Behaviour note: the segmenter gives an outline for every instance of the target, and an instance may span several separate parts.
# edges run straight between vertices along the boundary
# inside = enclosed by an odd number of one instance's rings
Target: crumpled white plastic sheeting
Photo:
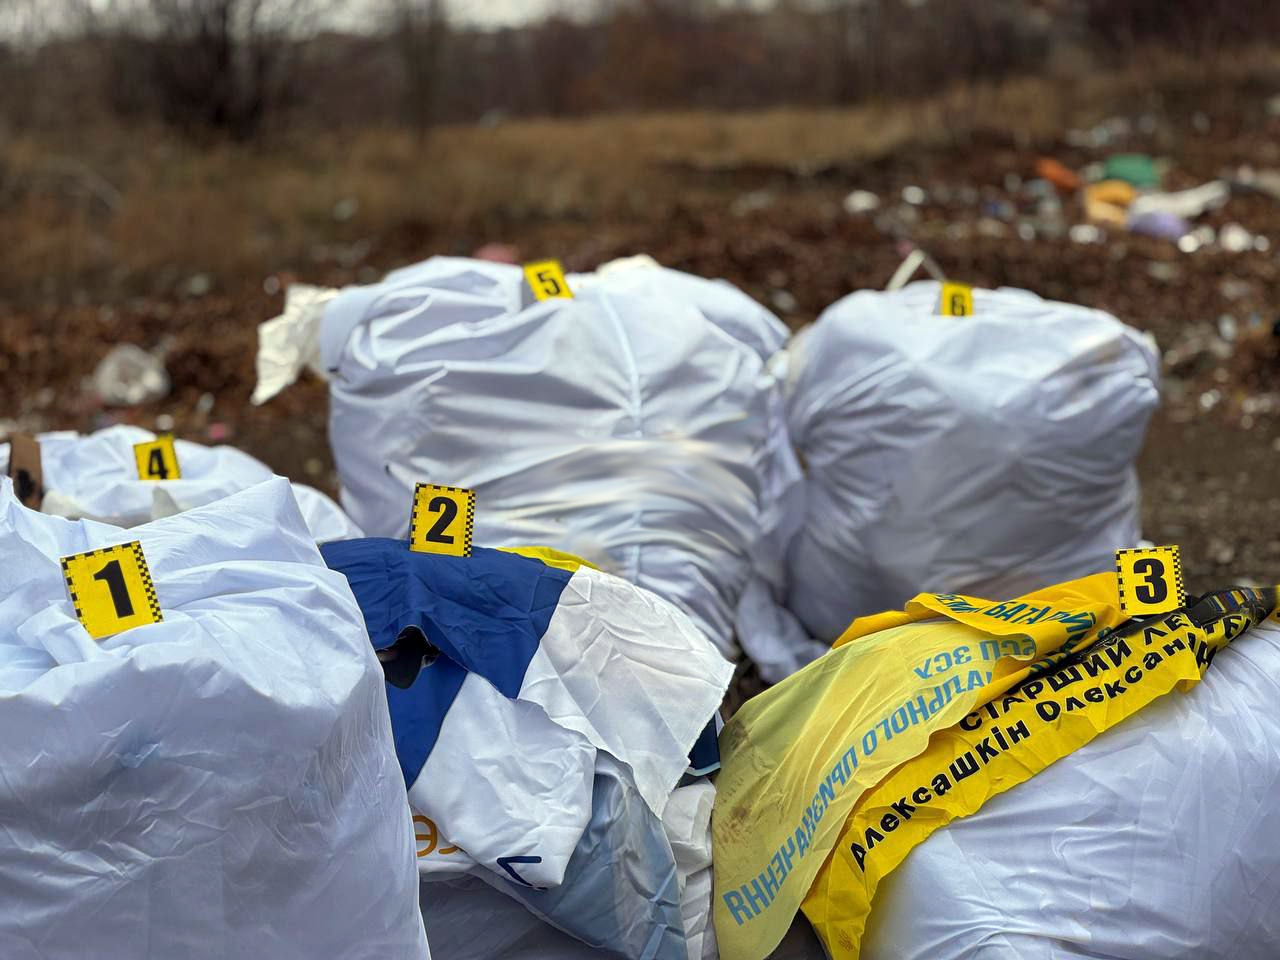
[[[1115,550],[1137,544],[1139,486],[1133,465],[1158,398],[1158,355],[1150,339],[1100,311],[1049,300],[1015,289],[975,290],[973,316],[938,316],[939,283],[924,280],[892,293],[858,292],[837,302],[792,343],[788,403],[790,430],[808,472],[806,520],[788,554],[787,606],[814,636],[830,642],[857,616],[898,607],[919,591],[952,591],[1008,598],[1045,585],[1112,568]]]
[[[441,256],[392,273],[380,284],[347,289],[328,301],[313,288],[288,295],[285,314],[262,327],[258,403],[315,362],[331,381],[331,439],[349,514],[369,535],[405,536],[412,492],[417,481],[469,487],[477,491],[475,542],[488,546],[546,544],[578,554],[684,608],[725,654],[733,657],[735,608],[750,578],[760,575],[781,587],[781,545],[799,519],[798,472],[786,433],[780,386],[786,363],[775,359],[787,332],[777,319],[734,288],[641,263],[569,279],[576,298],[533,303],[520,267]]]
[[[719,956],[711,913],[713,889],[712,848],[710,824],[715,798],[715,787],[708,779],[701,779],[675,789],[663,814],[663,826],[675,857],[682,892],[681,903],[690,960],[715,960]]]
[[[132,446],[156,439],[156,435],[137,426],[117,425],[83,436],[69,430],[38,435],[46,494],[43,512],[72,519],[91,519],[128,527],[204,505],[271,478],[274,471],[249,455],[228,446],[208,447],[181,439],[174,442],[182,477],[176,480],[139,480]],[[317,543],[356,538],[364,535],[335,502],[319,491],[303,484],[291,485],[306,523]],[[0,474],[8,467],[8,444],[0,444]]]
[[[412,825],[392,742],[382,673],[345,580],[325,567],[284,479],[274,479],[211,505],[129,530],[41,515],[19,506],[8,480],[0,481],[0,724],[0,816],[6,833],[0,856],[5,892],[0,901],[0,955],[8,960],[101,957],[283,958],[427,958],[429,953],[417,905]],[[58,557],[139,539],[162,606],[163,621],[94,641],[76,619]]]
[[[951,823],[918,846],[880,886],[861,950],[865,960],[961,960],[1090,960],[1098,958],[1273,960],[1280,942],[1280,804],[1280,709],[1276,708],[1280,667],[1280,625],[1274,618],[1246,633],[1217,655],[1202,681],[1185,694],[1173,691],[1022,784],[989,800],[978,813]]]

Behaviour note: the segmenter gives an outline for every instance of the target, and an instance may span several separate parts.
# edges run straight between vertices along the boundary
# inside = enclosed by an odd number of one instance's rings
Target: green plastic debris
[[[1153,159],[1149,155],[1133,153],[1134,154],[1116,154],[1107,158],[1104,168],[1104,178],[1125,181],[1140,189],[1158,188],[1159,178]]]

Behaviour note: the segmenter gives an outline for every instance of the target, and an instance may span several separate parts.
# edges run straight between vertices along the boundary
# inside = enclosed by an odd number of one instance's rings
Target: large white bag
[[[271,478],[274,471],[252,457],[229,446],[208,447],[182,439],[174,441],[182,478],[165,480],[140,480],[132,446],[157,439],[154,433],[138,427],[119,425],[82,436],[70,430],[39,435],[45,492],[43,512],[72,519],[91,519],[127,527],[203,505]],[[293,483],[293,491],[312,536],[319,542],[363,536],[357,527],[329,497],[309,486]],[[7,472],[9,453],[8,444],[0,444],[0,474]]]
[[[476,542],[484,545],[548,544],[586,558],[682,607],[728,656],[734,654],[734,614],[740,595],[755,572],[781,582],[780,544],[797,472],[786,435],[777,365],[770,364],[786,333],[777,319],[730,287],[643,265],[569,279],[576,297],[534,303],[518,267],[456,258],[435,258],[392,273],[381,283],[337,294],[294,288],[284,316],[262,327],[257,402],[267,399],[308,363],[331,377],[331,439],[348,512],[371,535],[404,536],[413,486],[422,481],[471,487],[478,493]]]
[[[786,604],[814,636],[830,642],[857,616],[900,606],[920,591],[955,591],[981,596],[1016,596],[1045,585],[1111,568],[1116,548],[1134,546],[1138,538],[1138,483],[1134,466],[1149,417],[1158,403],[1158,360],[1150,340],[1101,311],[1050,301],[1020,290],[974,290],[974,314],[966,317],[938,316],[939,284],[924,280],[892,293],[861,291],[834,303],[792,344],[788,404],[789,429],[807,469],[807,517],[789,549]]]
[[[1043,960],[1217,958],[1236,960],[1273,960],[1280,944],[1280,809],[1275,800],[1280,774],[1280,722],[1276,678],[1280,676],[1280,624],[1274,617],[1220,650],[1202,681],[1185,694],[1172,691],[1029,780],[987,801],[976,814],[949,823],[918,846],[880,885],[861,951],[865,960]]]
[[[0,481],[0,726],[0,801],[6,841],[0,845],[0,955],[9,960],[56,958],[351,958],[420,960],[430,956],[417,906],[411,818],[397,771],[382,674],[343,577],[326,569],[284,479],[274,479],[203,508],[127,530],[89,521],[73,522],[28,511],[17,503],[9,480]],[[75,616],[59,557],[140,540],[164,620],[94,641]]]

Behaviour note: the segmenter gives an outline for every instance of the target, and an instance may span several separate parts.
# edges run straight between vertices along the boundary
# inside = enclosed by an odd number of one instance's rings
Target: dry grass
[[[577,121],[519,121],[492,127],[445,127],[424,143],[400,131],[368,130],[355,134],[278,138],[258,146],[196,145],[154,130],[101,130],[83,138],[91,147],[24,140],[7,144],[0,162],[0,296],[64,300],[172,290],[193,273],[206,273],[230,288],[278,270],[303,271],[377,261],[380,241],[400,230],[450,238],[532,221],[661,221],[678,206],[725,202],[723,174],[750,168],[798,178],[827,168],[854,174],[859,165],[915,148],[951,147],[988,134],[1025,144],[1052,143],[1068,125],[1090,122],[1149,96],[1151,90],[1196,86],[1211,70],[1218,81],[1276,74],[1276,55],[1260,53],[1211,64],[1172,60],[1134,63],[1123,73],[1035,77],[955,90],[925,102],[880,103],[844,110],[782,110],[735,114],[695,112],[613,116]]]

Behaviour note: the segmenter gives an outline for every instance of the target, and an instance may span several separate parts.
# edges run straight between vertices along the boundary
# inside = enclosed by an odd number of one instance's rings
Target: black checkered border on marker
[[[143,583],[149,609],[154,622],[162,622],[163,618],[156,589],[143,553],[141,542],[136,540],[120,545],[114,545],[60,558],[60,563],[69,595],[78,619],[83,623],[84,615],[77,592],[74,587],[70,569],[70,561],[78,559],[90,559],[96,556],[111,554],[122,546],[132,551]]]
[[[415,487],[412,503],[409,533],[409,542],[411,546],[415,542],[421,491],[428,489],[465,494],[467,503],[464,521],[464,537],[465,547],[462,556],[470,558],[472,551],[476,496],[474,491],[469,489],[424,482],[418,482]]]
[[[138,570],[142,579],[148,605],[155,622],[161,622],[163,618],[156,588],[143,553],[141,542],[136,540],[127,544],[134,553]]]
[[[1182,570],[1179,550],[1165,547],[1120,549],[1116,551],[1116,566],[1117,586],[1121,611],[1125,609],[1125,601],[1122,556],[1136,554],[1153,556],[1168,560],[1171,564],[1173,573],[1175,590],[1180,608],[1186,605],[1187,599]]]

